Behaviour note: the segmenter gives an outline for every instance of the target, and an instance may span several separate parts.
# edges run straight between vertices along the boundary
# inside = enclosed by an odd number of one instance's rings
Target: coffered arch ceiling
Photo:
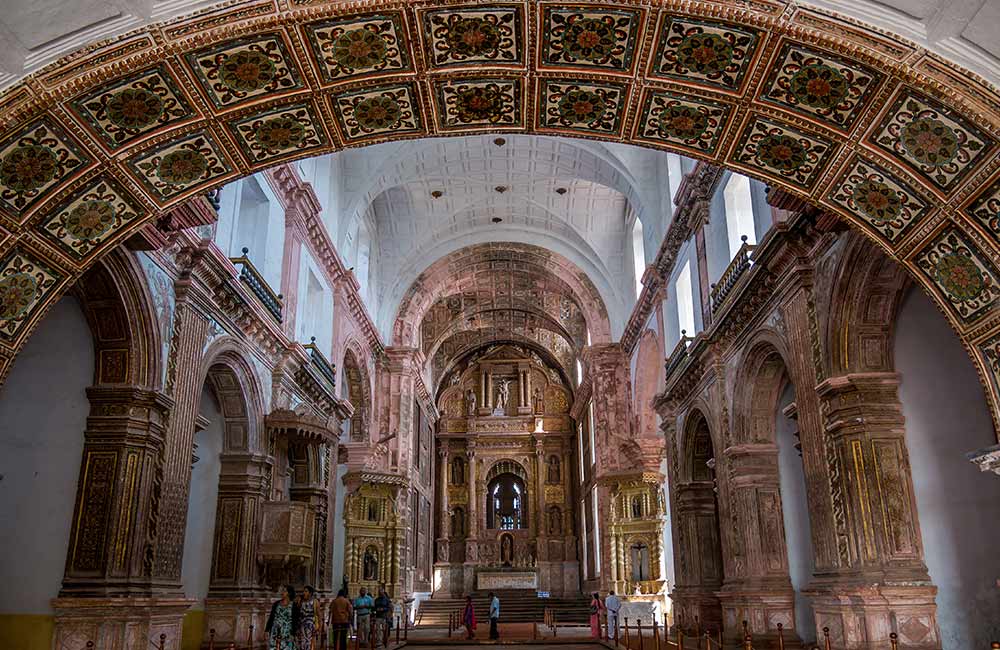
[[[572,396],[574,384],[570,379],[573,371],[571,365],[565,365],[564,360],[554,356],[550,349],[534,340],[515,334],[505,337],[499,332],[483,332],[482,337],[477,339],[474,332],[464,332],[459,334],[437,353],[431,363],[435,386],[434,391],[438,398],[443,390],[448,387],[455,378],[463,373],[470,363],[502,346],[511,345],[520,348],[535,359],[541,367],[546,369],[552,381],[565,387]]]
[[[218,6],[197,16],[169,21],[84,48],[6,89],[0,97],[0,377],[46,310],[94,261],[166,209],[206,190],[284,161],[390,140],[488,132],[527,132],[627,142],[697,157],[760,178],[847,220],[902,262],[937,301],[977,362],[996,416],[1000,399],[1000,131],[1000,94],[994,82],[999,68],[987,58],[988,80],[954,64],[955,59],[984,68],[954,47],[947,59],[887,31],[783,0],[724,0],[708,3],[620,1],[611,5],[526,2],[464,5],[443,2],[263,0]],[[56,31],[35,42],[40,61],[52,54],[45,44],[61,37],[57,16],[73,15],[88,25],[87,4],[41,0],[6,11],[7,38],[16,17],[36,14]],[[958,0],[933,4],[939,13],[967,9],[964,34],[988,52],[996,47],[995,3]],[[489,32],[481,51],[462,53],[435,24],[457,11]],[[362,57],[335,44],[349,30],[372,46]],[[897,15],[885,1],[885,16],[877,15],[878,3],[864,3],[874,21]],[[491,30],[491,20],[502,20],[511,29]]]

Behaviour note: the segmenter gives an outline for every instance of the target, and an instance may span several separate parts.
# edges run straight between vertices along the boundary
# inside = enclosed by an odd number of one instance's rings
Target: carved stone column
[[[446,445],[438,450],[439,465],[441,473],[438,499],[440,504],[439,512],[440,528],[440,534],[436,544],[438,562],[445,563],[449,561],[449,551],[451,519],[449,513],[448,486],[449,482],[449,450]]]
[[[518,369],[519,383],[519,401],[517,411],[518,415],[527,415],[532,413],[532,409],[530,399],[530,366],[525,363],[519,365]]]
[[[166,634],[172,643],[179,643],[183,613],[194,602],[183,598],[178,586],[157,584],[154,578],[156,516],[159,512],[164,466],[164,435],[173,401],[161,393],[133,386],[96,386],[87,391],[92,406],[84,434],[85,442],[63,586],[53,605],[56,612],[55,649],[76,648],[81,637],[126,650],[145,650],[148,638],[135,636]],[[123,620],[131,621],[135,631],[127,632]]]
[[[742,560],[733,576],[728,576],[720,594],[726,633],[735,643],[742,638],[741,621],[746,620],[756,632],[755,638],[765,639],[775,634],[776,622],[781,622],[789,635],[794,631],[794,594],[788,576],[788,567],[778,469],[778,450],[774,444],[744,444],[727,448],[724,452],[727,479],[726,490],[730,511],[737,525],[735,530],[730,530],[733,545],[741,549]]]
[[[935,587],[931,582],[925,564],[905,438],[904,421],[898,396],[899,375],[895,373],[864,373],[828,378],[816,387],[825,417],[826,443],[830,470],[827,476],[833,496],[834,516],[830,532],[836,538],[839,563],[817,575],[811,587],[818,628],[829,627],[834,648],[848,650],[869,650],[885,647],[891,631],[900,634],[900,648],[940,649],[941,645],[936,618]]]

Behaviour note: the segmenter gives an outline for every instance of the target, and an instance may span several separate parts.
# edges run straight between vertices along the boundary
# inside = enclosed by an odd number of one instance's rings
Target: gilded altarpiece
[[[356,595],[362,587],[376,594],[380,585],[384,584],[389,597],[396,599],[403,594],[401,555],[405,540],[406,529],[400,520],[400,499],[406,499],[405,481],[401,476],[370,471],[359,471],[346,474],[343,482],[349,487],[344,506],[345,540],[344,574],[350,595]]]
[[[614,591],[631,599],[650,601],[665,599],[666,583],[662,569],[663,547],[662,539],[666,516],[663,490],[664,476],[657,472],[632,472],[610,475],[603,478],[600,482],[611,490],[610,519],[608,523],[611,550],[611,578]]]
[[[573,420],[568,416],[572,395],[558,372],[518,347],[503,346],[455,371],[454,378],[438,399],[442,417],[436,441],[438,457],[435,562],[435,594],[447,597],[494,588],[535,589],[549,592],[554,596],[579,593],[579,566],[572,508],[573,499],[571,475]],[[516,485],[506,506],[501,485]]]

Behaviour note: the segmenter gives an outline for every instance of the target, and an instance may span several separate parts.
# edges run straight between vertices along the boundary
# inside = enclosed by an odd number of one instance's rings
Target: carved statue
[[[513,561],[513,541],[511,536],[507,535],[502,537],[501,544],[501,563],[507,566],[511,565]]]
[[[363,580],[378,580],[378,561],[377,552],[370,548],[365,550],[363,561]]]
[[[475,393],[472,389],[468,389],[466,395],[466,407],[468,416],[474,416],[476,412],[477,404],[477,398]]]
[[[533,390],[533,412],[536,414],[544,414],[544,399],[542,387],[535,387]]]
[[[451,530],[451,535],[454,537],[459,537],[463,536],[465,532],[464,511],[462,508],[455,508],[452,513]]]
[[[554,506],[549,509],[549,520],[548,533],[553,536],[558,536],[562,535],[562,514],[559,508]]]
[[[547,482],[551,484],[557,484],[561,483],[561,470],[559,458],[556,456],[550,456],[548,463]]]
[[[631,505],[632,515],[633,518],[642,518],[642,509],[641,498],[638,496],[634,496],[631,501]]]
[[[500,379],[498,382],[496,409],[500,411],[506,411],[507,406],[509,399],[509,387],[510,381],[507,379]]]
[[[456,457],[452,462],[452,478],[451,483],[454,485],[464,485],[464,462],[460,457]]]

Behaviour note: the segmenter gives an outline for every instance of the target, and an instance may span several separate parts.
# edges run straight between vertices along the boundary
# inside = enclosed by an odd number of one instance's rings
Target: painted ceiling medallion
[[[118,182],[107,176],[100,176],[83,189],[70,196],[64,203],[54,210],[52,216],[40,226],[41,232],[52,242],[71,257],[80,260],[95,253],[103,243],[122,231],[124,226],[140,218],[145,214],[132,197]]]
[[[543,104],[541,111],[542,126],[555,129],[565,128],[587,132],[602,132],[617,133],[620,129],[624,100],[626,93],[624,86],[616,84],[582,84],[570,81],[546,80],[542,82],[541,100]]]
[[[327,143],[328,139],[317,118],[311,103],[280,106],[246,116],[229,123],[228,128],[241,146],[242,152],[252,164],[271,162],[290,153],[318,149]]]
[[[809,49],[790,43],[785,43],[775,58],[761,98],[765,101],[776,104],[819,119],[835,128],[846,130],[853,126],[855,120],[881,82],[882,76],[865,66],[858,63],[835,55]]]
[[[231,173],[232,169],[212,136],[206,131],[198,131],[178,140],[171,142],[151,151],[144,151],[128,161],[129,165],[144,184],[162,199],[168,198],[186,192]]]
[[[140,88],[124,89],[112,96],[107,105],[108,119],[117,125],[127,129],[138,129],[154,123],[162,115],[164,107],[163,100],[156,94],[148,90]]]
[[[29,253],[14,249],[0,264],[0,340],[9,341],[15,340],[21,332],[27,328],[38,314],[36,306],[46,300],[61,284],[63,276],[52,269]]]
[[[966,214],[979,223],[992,237],[994,241],[1000,241],[1000,178],[998,178],[983,192],[979,196],[975,197],[969,207],[965,210]]]
[[[305,127],[297,121],[289,117],[280,116],[267,121],[260,125],[256,131],[255,138],[264,148],[274,150],[283,150],[293,148],[305,139]]]
[[[204,154],[196,150],[178,150],[168,154],[161,159],[156,169],[156,176],[169,185],[180,186],[190,184],[205,174],[208,168],[208,161]]]
[[[360,140],[383,133],[401,133],[418,132],[423,128],[414,88],[410,84],[394,85],[353,92],[337,97],[336,105],[344,139],[348,141]]]
[[[892,103],[881,124],[877,125],[869,137],[870,142],[916,171],[926,181],[939,190],[950,191],[969,175],[976,166],[996,150],[996,142],[964,117],[928,98],[905,90]]]
[[[636,37],[641,23],[640,12],[626,10],[577,7],[545,7],[543,14],[543,46],[546,64],[557,66],[593,66],[612,71],[628,72],[631,68],[634,58]]]
[[[997,284],[997,272],[993,266],[961,231],[952,226],[940,233],[936,239],[917,256],[916,261],[918,267],[940,290],[962,319],[969,323],[993,308],[1000,294]]]
[[[821,138],[755,115],[747,125],[734,153],[735,160],[759,173],[764,173],[786,182],[790,181],[804,187],[811,186],[825,167],[833,149],[833,144]]]
[[[520,107],[520,81],[515,79],[475,79],[451,83],[443,83],[438,86],[439,113],[443,129],[465,126],[521,126]]]
[[[728,105],[657,91],[649,91],[644,101],[637,134],[640,139],[656,144],[669,144],[685,146],[704,153],[714,152],[722,127],[727,120],[730,110]]]
[[[742,86],[747,68],[755,53],[760,41],[760,33],[753,29],[709,21],[683,20],[664,13],[658,32],[658,43],[651,70],[652,76],[685,80],[735,90]]]
[[[930,212],[930,204],[918,195],[913,189],[884,170],[860,159],[855,159],[828,195],[829,200],[840,207],[849,210],[874,229],[877,234],[890,242],[895,242],[917,222]]]
[[[384,14],[369,14],[307,24],[304,29],[308,42],[319,65],[319,70],[325,84],[331,84],[368,73],[410,70],[410,64],[402,14],[396,11]]]
[[[68,137],[65,132],[43,118],[29,124],[0,143],[0,204],[22,221],[27,210],[44,197],[59,184],[91,162],[91,158]]]
[[[274,33],[228,41],[187,56],[186,59],[206,93],[218,108],[241,104],[263,95],[293,91],[303,86],[296,67],[281,35]]]
[[[38,282],[31,274],[20,272],[0,278],[0,320],[11,320],[25,313],[31,305],[38,292]]]

